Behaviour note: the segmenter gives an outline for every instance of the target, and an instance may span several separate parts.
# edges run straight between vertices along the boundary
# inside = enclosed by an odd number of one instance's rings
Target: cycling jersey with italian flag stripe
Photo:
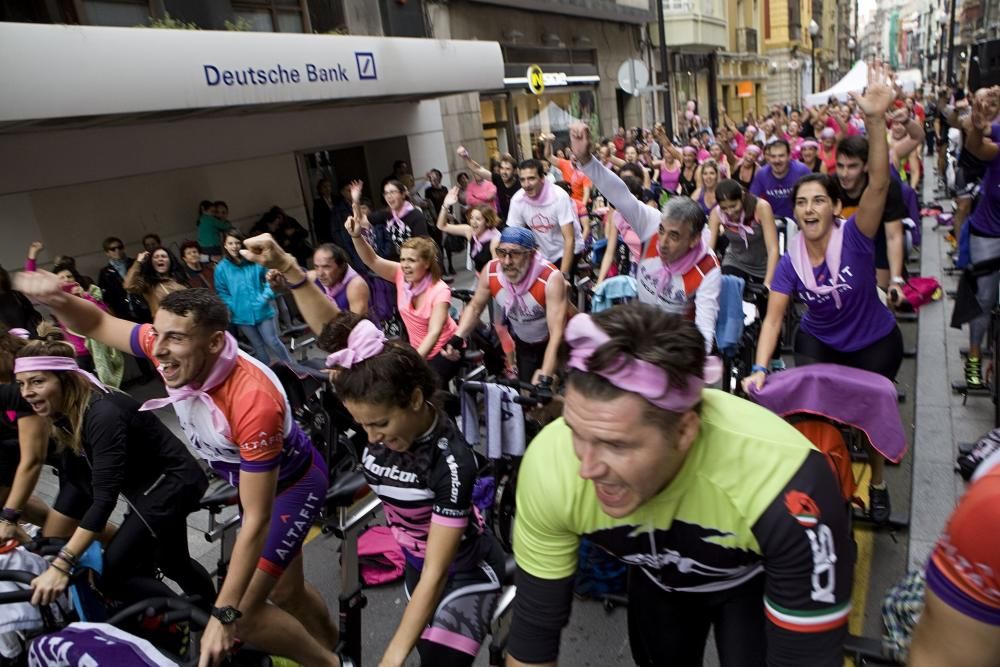
[[[602,511],[592,482],[580,477],[571,431],[562,419],[550,425],[531,443],[519,472],[514,546],[518,567],[533,578],[531,596],[542,599],[558,590],[572,591],[557,584],[576,572],[579,540],[584,536],[617,558],[640,569],[648,583],[669,592],[702,593],[729,590],[763,574],[765,595],[761,605],[767,620],[768,665],[838,664],[850,606],[853,560],[846,507],[827,459],[790,425],[759,406],[713,389],[703,392],[700,431],[677,475],[664,489],[627,516],[615,519]],[[510,645],[514,657],[532,663],[531,643],[517,634],[531,634],[530,623],[518,622],[516,609]]]

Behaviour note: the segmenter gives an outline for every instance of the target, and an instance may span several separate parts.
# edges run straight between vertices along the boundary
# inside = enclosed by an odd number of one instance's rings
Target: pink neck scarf
[[[328,355],[325,365],[328,369],[338,367],[348,369],[354,365],[376,356],[384,350],[386,339],[382,331],[369,320],[362,320],[352,330],[347,341],[347,346],[343,349]]]
[[[494,238],[498,238],[500,236],[500,232],[495,229],[486,229],[479,235],[472,234],[472,255],[475,256],[481,252],[485,244],[491,243]]]
[[[390,208],[391,218],[388,223],[389,231],[395,229],[401,234],[407,227],[406,223],[402,219],[415,209],[409,201],[404,200],[404,201],[398,212]]]
[[[600,371],[592,371],[589,367],[590,358],[611,338],[593,321],[590,315],[580,314],[572,318],[565,328],[565,339],[570,348],[569,367],[580,371],[596,373],[621,390],[637,394],[655,406],[671,412],[683,413],[693,408],[701,399],[701,390],[705,384],[713,384],[721,380],[721,361],[715,357],[706,357],[704,378],[689,375],[684,386],[671,386],[667,372],[655,365],[625,354],[621,355],[614,366]]]
[[[412,302],[415,298],[427,290],[432,284],[434,282],[432,274],[429,271],[418,283],[414,284],[409,283],[404,280],[403,285],[403,289],[408,301]]]
[[[529,205],[538,208],[542,208],[551,204],[556,196],[554,186],[541,176],[542,185],[537,197],[531,198],[525,190],[524,202]]]
[[[745,221],[746,214],[745,209],[741,208],[740,217],[738,221],[731,221],[720,205],[718,208],[721,222],[726,229],[738,234],[740,238],[748,249],[749,243],[747,236],[754,234],[752,225],[747,225]]]
[[[323,285],[321,281],[317,280],[317,283],[332,302],[340,293],[344,291],[352,280],[359,275],[348,265],[346,272],[342,280],[330,287]]]
[[[516,283],[511,283],[501,269],[497,275],[501,288],[508,292],[510,297],[503,306],[504,314],[508,314],[512,307],[516,304],[521,312],[525,312],[528,308],[524,297],[533,285],[544,268],[545,264],[540,258],[537,251],[533,251],[530,265],[521,280]]]
[[[200,385],[188,384],[178,388],[167,387],[168,397],[148,400],[140,406],[140,411],[147,411],[157,409],[183,401],[189,402],[193,408],[194,403],[201,402],[208,408],[212,416],[213,424],[219,433],[228,435],[230,431],[228,423],[224,415],[208,393],[220,385],[232,374],[237,362],[239,348],[236,340],[228,331],[225,335],[225,343],[221,353],[214,363],[205,381]]]
[[[84,376],[93,386],[107,393],[108,389],[99,379],[92,374],[80,368],[74,358],[60,356],[35,356],[31,357],[23,357],[15,359],[14,368],[15,373],[35,371],[71,372]]]
[[[661,292],[666,284],[670,282],[675,275],[682,276],[692,269],[709,251],[704,242],[704,238],[700,237],[697,244],[674,263],[663,262],[658,274],[657,289],[657,293]]]
[[[818,295],[832,295],[837,309],[841,308],[839,289],[845,285],[838,285],[841,257],[843,245],[843,225],[836,222],[831,232],[825,252],[825,262],[831,277],[830,285],[817,285],[813,268],[807,251],[805,238],[803,233],[797,234],[788,252],[794,271],[807,290]]]

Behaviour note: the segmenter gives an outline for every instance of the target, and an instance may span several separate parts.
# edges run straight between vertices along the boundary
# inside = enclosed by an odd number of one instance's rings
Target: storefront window
[[[561,143],[568,144],[568,129],[572,123],[580,121],[587,122],[595,136],[600,136],[601,131],[597,109],[595,92],[590,89],[563,89],[556,92],[546,92],[539,96],[520,91],[512,93],[515,113],[514,124],[516,135],[516,142],[523,157],[532,156],[540,135],[544,133],[553,133]]]

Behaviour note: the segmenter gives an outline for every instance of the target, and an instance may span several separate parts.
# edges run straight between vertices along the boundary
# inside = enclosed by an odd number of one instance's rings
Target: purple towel
[[[866,434],[875,450],[894,463],[898,463],[906,453],[907,445],[899,412],[897,391],[892,381],[872,372],[831,364],[813,364],[776,373],[769,377],[762,390],[752,390],[751,397],[754,401],[783,417],[798,413],[816,414],[860,430]]]

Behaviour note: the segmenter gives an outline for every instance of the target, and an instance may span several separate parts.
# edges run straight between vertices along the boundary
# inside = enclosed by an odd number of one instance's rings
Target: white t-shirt
[[[583,249],[582,229],[576,211],[575,205],[569,195],[559,187],[550,184],[546,186],[551,192],[549,203],[541,207],[532,205],[526,201],[527,197],[525,190],[520,190],[512,197],[506,223],[511,226],[526,227],[532,231],[538,244],[538,251],[546,261],[554,263],[562,258],[564,253],[564,245],[561,227],[567,225],[573,225],[574,233],[574,255],[580,253]]]

